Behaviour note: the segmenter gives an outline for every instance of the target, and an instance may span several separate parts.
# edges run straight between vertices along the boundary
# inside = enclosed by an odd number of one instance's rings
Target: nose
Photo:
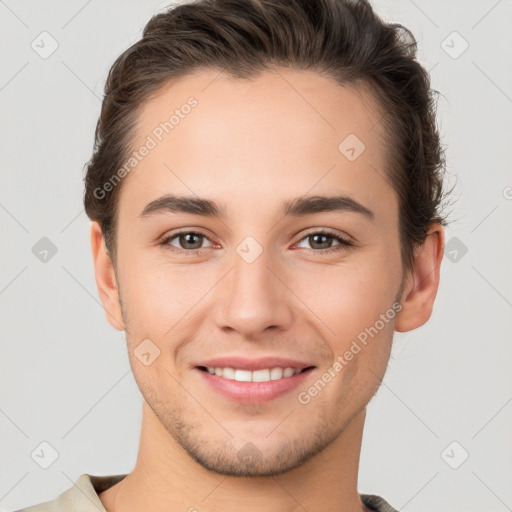
[[[271,261],[264,250],[255,261],[249,262],[238,254],[234,254],[232,268],[217,288],[217,293],[214,316],[217,327],[224,331],[236,331],[241,337],[249,339],[256,339],[261,335],[266,336],[271,328],[275,330],[284,330],[288,329],[293,320],[293,311],[291,302],[293,295],[286,285],[286,279],[279,270],[279,266]]]

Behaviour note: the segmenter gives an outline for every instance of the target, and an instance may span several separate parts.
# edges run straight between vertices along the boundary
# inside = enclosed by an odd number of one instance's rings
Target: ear
[[[402,308],[396,317],[395,330],[399,332],[406,332],[417,328],[425,324],[429,319],[432,313],[434,301],[438,290],[440,274],[440,267],[444,251],[444,228],[439,224],[435,223],[430,226],[424,243],[415,250],[413,267],[406,277],[406,281],[400,301]]]
[[[103,305],[107,319],[111,326],[120,331],[126,329],[122,320],[122,312],[121,308],[117,281],[112,261],[105,244],[103,234],[100,226],[98,222],[92,222],[90,232],[90,236],[94,268],[95,270],[95,279],[101,301]]]

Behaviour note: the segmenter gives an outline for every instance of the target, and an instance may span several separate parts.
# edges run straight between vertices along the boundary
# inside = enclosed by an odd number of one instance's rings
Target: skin
[[[249,81],[236,80],[214,71],[195,73],[165,86],[144,106],[136,129],[134,147],[140,147],[154,128],[193,95],[199,103],[124,180],[119,199],[118,250],[115,268],[106,250],[99,224],[91,224],[91,241],[97,287],[111,326],[126,332],[130,364],[144,400],[139,451],[135,467],[124,480],[98,495],[108,512],[146,510],[250,511],[287,512],[303,510],[328,512],[365,510],[357,492],[357,475],[366,408],[386,371],[394,331],[405,332],[419,327],[429,320],[438,287],[444,240],[443,226],[432,224],[424,244],[416,250],[413,270],[404,274],[399,251],[398,199],[383,173],[386,152],[380,137],[379,111],[368,95],[313,72],[276,69]],[[205,383],[193,364],[222,355],[293,357],[317,366],[300,388],[263,404],[240,404],[222,396]],[[403,307],[307,406],[297,400],[298,391],[306,390],[349,348],[352,341],[391,307],[397,298]],[[320,212],[301,217],[282,217],[280,202],[306,195],[331,195],[335,192],[349,196],[375,212],[373,221],[356,212]],[[167,193],[212,199],[225,205],[227,216],[220,220],[187,213],[162,213],[140,219],[139,214],[149,202]],[[367,149],[354,161],[349,161],[337,147],[350,132],[363,141]],[[160,349],[160,355],[147,367],[133,354],[139,343],[148,338]],[[264,249],[261,255],[249,265],[235,249],[249,235]],[[333,253],[326,250],[340,248],[338,240],[307,237],[324,228],[353,241],[354,245]],[[187,241],[176,237],[166,246],[158,243],[183,228],[206,236]],[[236,456],[249,441],[259,458],[250,464]],[[168,247],[191,251],[202,246],[201,252],[182,256]]]

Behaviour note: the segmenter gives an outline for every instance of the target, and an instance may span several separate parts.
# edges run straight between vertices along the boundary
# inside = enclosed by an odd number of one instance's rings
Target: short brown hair
[[[423,244],[430,223],[448,224],[442,213],[443,179],[445,160],[435,117],[436,104],[428,73],[416,60],[417,43],[411,32],[398,23],[385,23],[377,16],[367,0],[197,0],[174,6],[152,17],[145,27],[142,38],[119,56],[109,71],[100,117],[96,126],[94,152],[86,167],[84,205],[89,218],[100,223],[107,248],[115,265],[116,247],[117,202],[122,184],[110,188],[107,194],[103,187],[116,173],[130,154],[138,113],[150,96],[169,81],[200,70],[219,69],[233,77],[250,79],[262,72],[278,66],[315,71],[330,77],[341,85],[350,85],[371,90],[383,114],[379,119],[388,153],[386,175],[399,199],[399,228],[403,270],[412,268],[415,246]]]

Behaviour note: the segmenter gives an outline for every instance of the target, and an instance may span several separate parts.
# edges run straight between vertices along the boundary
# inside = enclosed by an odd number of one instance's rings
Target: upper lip
[[[290,367],[296,369],[303,369],[314,365],[304,362],[286,358],[276,357],[265,357],[257,359],[251,359],[240,357],[228,357],[226,356],[203,361],[193,366],[232,368],[235,369],[249,370],[251,371],[270,368],[271,369],[276,367],[285,368]]]

